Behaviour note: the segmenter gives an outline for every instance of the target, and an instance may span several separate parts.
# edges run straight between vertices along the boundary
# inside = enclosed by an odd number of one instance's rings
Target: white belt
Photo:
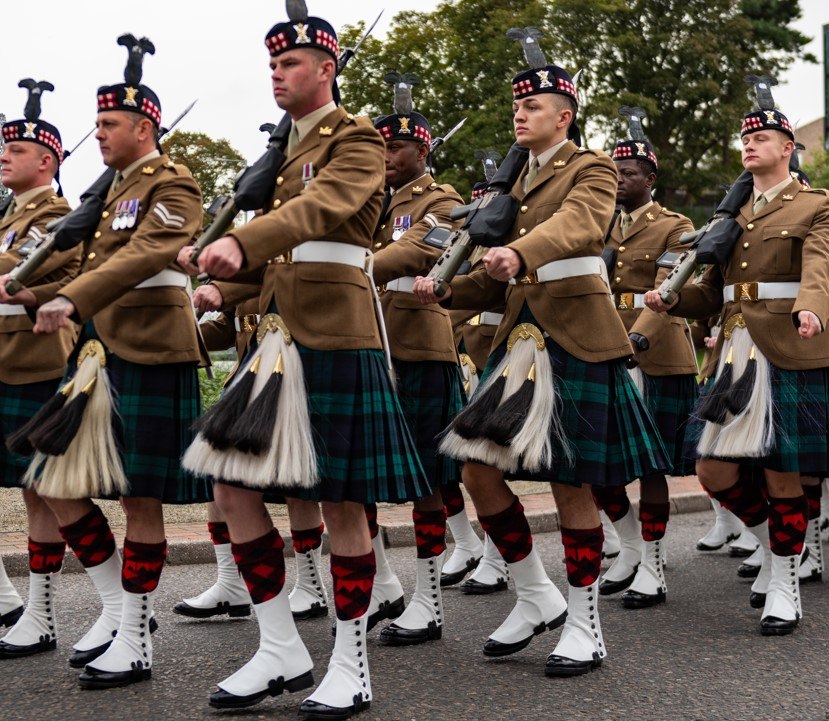
[[[242,332],[242,326],[241,324],[242,318],[235,316],[234,319],[234,326],[237,333]],[[255,317],[255,320],[257,327],[260,320],[260,314],[248,314],[243,317],[246,318],[250,318],[251,316]],[[244,331],[248,332],[249,328]]]
[[[185,289],[189,287],[190,283],[190,279],[188,275],[182,272],[171,269],[165,269],[137,285],[134,289],[143,289],[161,287],[179,287]]]
[[[593,257],[585,257],[573,258],[550,262],[540,267],[533,273],[528,274],[519,279],[513,278],[508,282],[512,285],[541,283],[560,280],[568,278],[589,275],[600,275],[608,283],[606,265],[601,257],[595,256]]]
[[[776,299],[795,299],[800,291],[800,282],[748,282],[746,283],[739,283],[727,286],[723,290],[723,302],[728,303],[736,300],[745,301],[754,301]]]
[[[364,269],[366,257],[367,252],[365,248],[350,244],[330,241],[307,241],[293,248],[290,253],[291,262],[312,262],[342,264]]]
[[[632,309],[641,309],[645,308],[644,299],[644,294],[617,292],[614,297],[616,303],[617,309],[621,310]]]
[[[483,312],[465,322],[467,325],[474,326],[486,325],[499,326],[505,314],[490,312]]]
[[[416,278],[414,277],[403,277],[401,278],[395,279],[385,284],[385,289],[389,291],[393,291],[409,293],[413,293],[413,288]]]
[[[0,316],[9,316],[26,315],[26,311],[24,306],[20,305],[4,304],[0,304]]]

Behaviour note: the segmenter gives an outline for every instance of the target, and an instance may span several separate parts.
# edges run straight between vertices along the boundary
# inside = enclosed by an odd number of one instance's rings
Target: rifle
[[[736,219],[740,209],[750,198],[753,186],[753,175],[745,170],[729,189],[713,215],[702,228],[696,231],[683,233],[679,241],[690,246],[675,261],[667,252],[657,260],[657,265],[673,268],[658,289],[659,296],[665,304],[671,305],[677,300],[680,290],[694,273],[698,265],[716,264],[724,265],[743,231]]]
[[[273,188],[273,179],[285,160],[285,151],[292,125],[292,120],[289,114],[285,113],[279,123],[271,132],[265,153],[253,164],[243,169],[235,179],[232,195],[226,199],[194,245],[193,251],[190,257],[190,262],[195,265],[202,251],[209,245],[225,235],[232,225],[240,211],[255,211],[263,208]],[[383,12],[381,12],[354,48],[345,48],[340,54],[337,64],[337,75],[342,73],[350,60],[372,31]]]
[[[80,197],[81,205],[63,217],[49,222],[46,226],[47,233],[43,236],[32,234],[29,240],[22,244],[19,251],[23,258],[11,271],[5,285],[6,294],[13,295],[18,293],[35,273],[51,255],[54,251],[65,251],[77,246],[92,234],[100,221],[107,195],[117,172],[114,168],[108,168]],[[174,121],[168,128],[163,128],[159,135],[159,139],[169,132],[188,114],[195,104],[195,99]]]
[[[439,297],[445,295],[450,283],[477,244],[497,245],[499,239],[505,235],[512,226],[517,208],[517,203],[508,193],[517,180],[526,162],[529,151],[516,143],[512,146],[505,159],[489,183],[483,196],[468,206],[463,206],[460,215],[452,214],[453,219],[465,218],[464,224],[447,239],[449,246],[433,267],[427,277],[433,279],[435,294]]]

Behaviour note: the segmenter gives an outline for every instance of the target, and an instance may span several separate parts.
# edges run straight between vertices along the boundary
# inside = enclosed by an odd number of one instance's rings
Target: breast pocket
[[[763,230],[763,250],[764,256],[767,260],[767,265],[763,270],[770,275],[789,275],[800,271],[802,264],[802,252],[803,240],[809,229],[806,225],[790,224],[792,225],[769,226]]]

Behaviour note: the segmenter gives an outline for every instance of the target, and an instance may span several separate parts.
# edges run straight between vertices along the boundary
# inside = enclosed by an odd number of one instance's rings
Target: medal
[[[395,241],[399,240],[411,226],[411,215],[407,215],[403,216],[398,216],[394,218],[392,240]]]
[[[313,163],[305,163],[303,167],[302,177],[304,188],[307,189],[313,179],[314,175],[314,170]]]
[[[2,242],[0,242],[0,254],[7,252],[12,245],[18,233],[14,230],[9,230],[4,236]]]

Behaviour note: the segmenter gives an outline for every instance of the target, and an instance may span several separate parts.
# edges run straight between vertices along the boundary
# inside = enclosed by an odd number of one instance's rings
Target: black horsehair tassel
[[[254,385],[261,360],[260,354],[253,362],[244,376],[231,386],[218,402],[198,419],[193,425],[193,430],[200,432],[205,439],[217,450],[225,450],[230,448],[233,444],[229,437],[229,431],[234,424],[242,415],[246,409]]]
[[[93,377],[81,392],[63,406],[60,410],[45,421],[43,425],[29,436],[29,440],[35,449],[47,455],[58,456],[65,454],[69,446],[76,436],[80,427],[87,404],[95,387],[97,378]]]
[[[265,386],[234,424],[228,435],[231,442],[239,451],[256,455],[260,455],[270,450],[273,440],[274,430],[277,420],[277,414],[279,399],[284,373],[282,353],[279,353],[273,370]]]
[[[530,368],[526,378],[519,389],[505,400],[497,409],[481,432],[483,436],[502,446],[508,446],[512,440],[520,431],[526,420],[529,407],[532,401],[535,390],[535,378],[536,368],[534,362]]]
[[[14,453],[26,456],[30,455],[35,451],[29,439],[29,436],[43,425],[46,420],[62,409],[65,405],[74,385],[74,380],[70,380],[65,386],[42,406],[32,418],[6,439],[6,447]]]
[[[465,439],[471,439],[481,437],[481,430],[498,407],[502,398],[509,369],[508,364],[502,373],[489,387],[479,399],[475,400],[457,415],[450,427],[461,437]]]
[[[733,376],[733,347],[730,348],[719,377],[711,390],[700,403],[696,414],[704,420],[721,425],[726,419],[728,410],[727,399]]]
[[[744,372],[740,377],[733,385],[725,400],[728,410],[735,416],[740,414],[747,408],[754,388],[757,372],[756,347],[753,345]]]

